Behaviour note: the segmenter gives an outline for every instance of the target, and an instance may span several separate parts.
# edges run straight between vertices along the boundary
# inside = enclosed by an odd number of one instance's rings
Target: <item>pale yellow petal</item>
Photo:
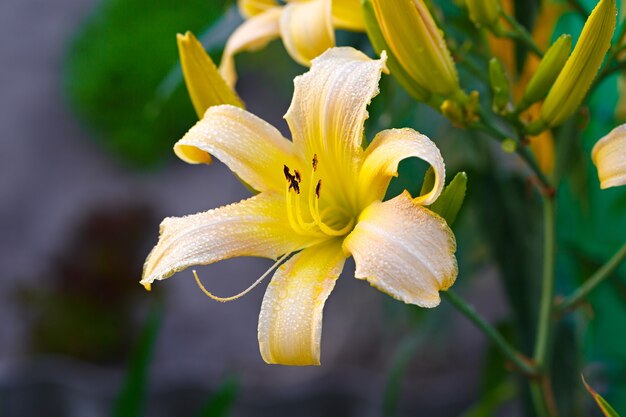
[[[240,256],[254,256],[275,259],[283,254],[292,252],[315,243],[294,233],[288,223],[284,206],[284,195],[276,193],[263,193],[246,200],[198,214],[177,218],[173,217],[167,218],[161,223],[159,241],[149,255],[145,263],[141,284],[148,285],[156,280],[162,280],[190,266],[210,264],[228,258]]]
[[[326,300],[343,268],[345,257],[342,252],[340,240],[333,240],[304,250],[290,259],[277,271],[267,289],[263,301],[259,318],[258,335],[261,354],[266,363],[289,365],[320,365],[320,346],[323,308]]]
[[[336,28],[354,31],[365,31],[365,24],[360,2],[360,0],[333,0],[332,4],[333,24]]]
[[[397,176],[398,163],[407,158],[416,157],[428,162],[433,168],[435,177],[433,188],[427,193],[416,198],[414,202],[425,205],[431,205],[441,193],[445,180],[445,164],[440,152],[436,145],[427,137],[410,128],[384,130],[377,135],[367,149],[359,177],[359,190],[362,208],[375,200],[381,200],[384,196],[388,185],[392,177]]]
[[[240,14],[245,18],[249,18],[256,15],[264,12],[273,7],[279,6],[276,0],[238,0],[237,3]]]
[[[592,159],[597,168],[602,189],[622,185],[626,185],[626,123],[614,129],[595,144],[592,151]]]
[[[247,20],[235,30],[228,40],[225,47],[219,69],[222,76],[229,85],[234,88],[237,80],[234,57],[238,53],[244,51],[252,51],[260,49],[264,47],[271,41],[279,37],[280,33],[279,28],[279,22],[282,11],[281,7],[275,7],[267,10],[260,14],[253,16]]]
[[[229,167],[238,177],[257,191],[273,190],[284,191],[285,183],[283,164],[293,166],[295,159],[292,152],[293,144],[282,136],[278,130],[261,119],[246,111],[233,106],[224,105],[209,108],[202,119],[180,140],[174,146],[175,153],[184,161],[194,164],[208,162],[207,155],[213,155]]]
[[[415,203],[406,191],[405,193],[384,203],[375,202],[363,212],[354,230],[344,241],[344,250],[354,256],[356,265],[355,278],[367,280],[373,286],[399,300],[424,307],[436,307],[440,301],[439,291],[448,289],[455,281],[458,271],[455,255],[456,244],[454,235],[443,219],[427,209]]]
[[[363,152],[361,146],[364,133],[364,123],[368,116],[367,107],[371,100],[378,92],[378,83],[385,64],[385,56],[379,60],[373,60],[353,48],[343,47],[329,50],[314,60],[310,71],[294,79],[294,95],[289,109],[285,117],[289,125],[296,149],[303,160],[310,161],[312,156],[317,154],[319,162],[318,173],[324,181],[323,195],[327,196],[331,195],[337,202],[349,195],[357,195],[344,190],[354,190],[356,186],[357,167]],[[355,205],[357,201],[345,202],[339,204],[347,203]]]
[[[286,5],[280,20],[280,31],[283,42],[290,56],[297,62],[306,66],[310,65],[311,60],[335,45],[334,30],[332,24],[331,0],[312,0],[304,2],[293,2]]]
[[[191,32],[187,32],[185,35],[177,34],[177,42],[182,70],[187,89],[193,105],[199,118],[201,118],[209,107],[222,104],[230,104],[239,107],[243,107],[243,104],[237,95],[224,80],[219,73],[215,65],[201,44]]]

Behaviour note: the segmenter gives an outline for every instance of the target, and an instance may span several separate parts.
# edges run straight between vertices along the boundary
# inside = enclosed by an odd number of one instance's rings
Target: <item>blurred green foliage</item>
[[[149,384],[149,371],[156,344],[157,338],[162,321],[163,313],[162,307],[156,302],[152,307],[131,358],[127,368],[126,378],[122,386],[120,391],[112,413],[112,417],[140,417],[144,415],[144,411]]]
[[[21,287],[19,295],[24,315],[30,319],[30,347],[35,353],[67,355],[94,363],[118,362],[123,359],[127,348],[126,341],[133,329],[132,315],[135,309],[141,305],[137,298],[145,292],[132,277],[137,277],[140,273],[137,268],[143,255],[149,233],[156,222],[151,210],[141,205],[121,205],[117,207],[101,207],[79,219],[76,229],[65,247],[59,248],[46,275],[45,285]]]
[[[152,166],[170,156],[172,146],[196,120],[181,77],[165,92],[160,90],[168,74],[179,65],[175,34],[191,30],[198,34],[225,13],[225,0],[190,0],[183,2],[172,0],[155,1],[143,0],[104,0],[75,35],[67,53],[65,81],[65,88],[75,111],[106,147],[127,163],[140,167]]]
[[[236,378],[230,377],[225,379],[212,395],[208,399],[199,412],[195,417],[225,417],[230,415],[239,391],[239,384]]]

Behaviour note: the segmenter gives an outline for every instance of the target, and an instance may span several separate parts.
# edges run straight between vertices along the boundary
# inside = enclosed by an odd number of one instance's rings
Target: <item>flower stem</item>
[[[555,203],[553,197],[547,196],[544,200],[544,232],[543,239],[544,243],[542,287],[538,326],[535,346],[533,358],[540,372],[545,375],[551,325],[552,309],[552,302],[554,290],[555,248]],[[552,405],[547,395],[549,391],[546,387],[547,380],[544,377],[532,382],[531,391],[537,413],[541,416],[550,416],[555,415]]]
[[[453,291],[448,290],[441,293],[451,304],[471,321],[499,348],[501,352],[511,360],[520,371],[528,376],[534,376],[537,372],[535,367],[531,360],[527,358],[508,343],[500,333],[493,326],[488,323],[477,313],[473,307],[468,304]]]
[[[558,313],[563,313],[575,309],[588,294],[600,284],[605,281],[626,257],[626,242],[612,257],[612,258],[601,267],[572,294],[557,304],[555,307]]]
[[[527,165],[536,177],[540,184],[541,191],[543,195],[552,196],[554,192],[554,188],[546,176],[542,171],[533,157],[526,148],[520,145],[518,140],[516,151],[519,156]],[[471,127],[484,131],[500,142],[509,139],[513,139],[511,136],[501,131],[494,126],[485,118],[483,112],[479,113],[482,121],[474,123]]]
[[[543,57],[543,53],[536,43],[531,35],[524,26],[523,26],[512,16],[508,14],[503,12],[502,15],[509,24],[511,25],[512,31],[506,31],[500,35],[519,41],[531,51],[539,57]]]

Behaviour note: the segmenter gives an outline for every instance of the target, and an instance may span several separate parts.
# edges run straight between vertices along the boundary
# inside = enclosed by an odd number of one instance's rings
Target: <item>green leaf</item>
[[[106,148],[121,157],[125,162],[140,166],[151,166],[170,156],[172,146],[196,120],[195,115],[183,84],[177,80],[171,94],[163,94],[163,81],[179,63],[176,45],[176,33],[189,30],[200,32],[223,14],[225,1],[192,0],[181,2],[170,0],[155,2],[147,0],[105,0],[83,24],[70,43],[65,64],[64,87],[74,110]]]
[[[239,385],[237,379],[229,376],[205,403],[196,417],[225,417],[229,415],[234,405],[239,389]]]
[[[609,403],[605,400],[594,390],[589,386],[585,380],[583,375],[581,375],[582,382],[587,390],[591,395],[594,399],[603,413],[607,417],[619,417],[619,414],[613,409]]]
[[[450,226],[453,224],[464,201],[467,187],[467,174],[464,172],[459,172],[454,178],[445,188],[439,198],[428,208],[443,217]],[[428,177],[428,171],[423,182],[426,184]]]
[[[463,417],[488,417],[496,415],[496,412],[506,403],[514,399],[518,392],[517,388],[514,382],[510,380],[506,380],[496,386],[482,397],[480,401],[463,414]]]
[[[420,196],[424,195],[431,191],[433,189],[435,181],[435,175],[434,170],[432,166],[429,166],[429,167],[424,176],[424,178],[420,193]]]
[[[141,417],[144,413],[145,401],[148,384],[148,373],[162,319],[162,311],[159,305],[154,305],[150,312],[143,329],[136,348],[129,363],[126,378],[121,388],[112,413],[113,417]]]

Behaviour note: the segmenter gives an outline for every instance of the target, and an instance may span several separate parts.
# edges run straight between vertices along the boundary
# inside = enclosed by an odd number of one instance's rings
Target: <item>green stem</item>
[[[529,376],[537,374],[536,369],[532,362],[508,343],[504,338],[493,326],[488,323],[477,313],[473,307],[469,305],[455,293],[450,290],[441,292],[442,296],[448,300],[451,304],[471,321],[499,348],[501,352],[511,360],[520,371]]]
[[[612,257],[612,258],[601,267],[573,293],[555,306],[559,313],[564,313],[577,307],[589,293],[608,278],[611,274],[621,263],[626,257],[626,242]]]
[[[527,149],[519,144],[518,140],[518,145],[515,150],[519,156],[528,166],[540,182],[542,195],[552,196],[554,189],[550,181],[542,171],[534,158]],[[487,121],[482,112],[480,112],[481,121],[475,123],[470,126],[483,131],[489,134],[494,138],[501,142],[508,139],[513,139],[512,135],[508,135],[498,129]]]
[[[540,372],[545,375],[547,357],[550,335],[552,311],[552,302],[554,290],[555,248],[555,203],[553,197],[546,197],[544,200],[544,233],[543,237],[544,243],[542,286],[538,326],[535,346],[533,358]],[[553,415],[550,409],[546,393],[545,384],[546,382],[545,377],[533,382],[531,389],[537,413],[541,416],[548,415]]]
[[[514,17],[508,14],[503,12],[502,15],[509,24],[511,25],[512,31],[505,31],[502,33],[496,33],[497,36],[502,36],[510,38],[519,41],[531,51],[539,57],[543,57],[543,52],[538,46],[531,35],[524,26],[519,23]]]

